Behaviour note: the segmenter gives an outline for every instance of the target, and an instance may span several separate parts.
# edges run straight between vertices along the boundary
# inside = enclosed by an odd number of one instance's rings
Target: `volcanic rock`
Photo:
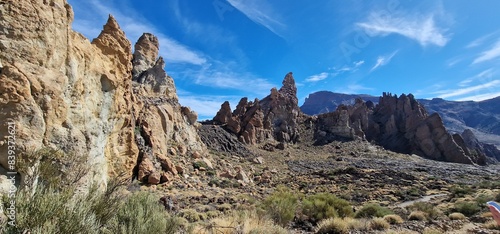
[[[290,72],[285,77],[283,81],[283,86],[278,90],[275,88],[271,89],[271,94],[260,101],[257,99],[250,101],[246,97],[241,99],[235,110],[231,113],[229,102],[224,102],[217,114],[213,119],[211,123],[223,126],[227,131],[236,135],[240,141],[249,144],[254,144],[263,142],[268,139],[273,139],[282,142],[295,142],[299,140],[298,127],[298,120],[302,114],[298,106],[298,100],[296,96],[297,90],[292,73]]]
[[[45,147],[59,149],[67,153],[76,153],[86,158],[92,169],[88,182],[105,184],[109,175],[134,174],[146,183],[151,173],[155,179],[160,172],[175,172],[175,160],[169,157],[170,163],[164,160],[169,148],[179,145],[187,145],[186,152],[200,151],[205,154],[206,148],[197,134],[196,114],[187,108],[182,108],[178,102],[173,79],[164,72],[165,61],[158,57],[158,39],[150,34],[144,34],[137,42],[133,57],[130,43],[114,18],[110,16],[99,36],[91,42],[80,34],[72,30],[73,12],[65,0],[48,1],[10,1],[0,4],[0,65],[0,119],[13,121],[16,127],[16,142],[19,152],[28,152]],[[9,135],[5,120],[0,127],[0,155],[7,155],[6,139]],[[0,157],[1,166],[7,168],[7,157]]]

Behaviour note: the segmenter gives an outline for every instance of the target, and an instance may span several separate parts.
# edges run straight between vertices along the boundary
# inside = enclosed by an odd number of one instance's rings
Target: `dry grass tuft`
[[[315,230],[315,234],[347,234],[349,231],[348,223],[344,220],[340,218],[328,218],[330,219],[326,219],[319,222]]]
[[[408,220],[414,220],[423,221],[427,220],[426,215],[426,213],[422,211],[413,211],[413,213],[412,211],[408,217]]]
[[[387,215],[383,217],[389,224],[400,224],[404,222],[404,220],[398,215],[392,214],[394,215]]]
[[[466,218],[466,216],[464,214],[456,212],[449,214],[448,218],[449,217],[452,220],[465,220]]]
[[[370,223],[370,228],[373,230],[386,230],[390,228],[390,224],[383,218],[373,218]]]

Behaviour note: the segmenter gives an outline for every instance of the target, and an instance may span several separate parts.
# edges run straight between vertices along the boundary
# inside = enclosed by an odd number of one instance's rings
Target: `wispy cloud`
[[[473,62],[472,64],[475,64],[492,60],[500,57],[500,40],[498,40],[495,44],[494,46],[487,50],[482,52]]]
[[[243,0],[228,0],[229,3],[238,10],[245,15],[252,21],[265,27],[272,32],[280,37],[284,38],[283,32],[286,27],[286,25],[279,21],[276,17],[279,13],[274,12],[268,2],[264,0],[255,0],[251,1]]]
[[[477,95],[465,97],[463,98],[457,99],[457,101],[481,101],[491,99],[500,96],[500,92],[492,92],[494,93],[489,93]]]
[[[438,27],[434,19],[435,15],[431,14],[426,16],[418,15],[408,15],[398,14],[398,16],[384,14],[381,12],[372,12],[367,21],[356,24],[365,30],[369,35],[376,36],[386,36],[390,34],[398,34],[416,41],[422,46],[434,45],[442,47],[446,45],[449,40],[449,38],[443,34],[445,30]]]
[[[441,98],[447,98],[460,96],[469,94],[473,92],[483,91],[489,89],[491,89],[495,87],[500,86],[500,80],[494,80],[487,83],[482,84],[465,88],[462,88],[454,90],[443,90],[436,92],[439,93],[443,93],[437,97]]]
[[[352,65],[345,65],[339,68],[335,67],[328,68],[329,72],[324,72],[310,76],[304,81],[309,82],[315,82],[323,80],[329,77],[334,77],[339,75],[343,73],[350,72],[352,73],[357,71],[361,65],[362,67],[362,65],[366,62],[362,60],[354,62],[353,61]]]
[[[116,7],[112,7],[105,5],[101,1],[91,0],[84,3],[72,2],[72,4],[81,8],[85,8],[95,14],[79,15],[75,15],[76,19],[73,28],[90,38],[97,36],[98,33],[96,25],[101,25],[105,23],[105,18],[111,13],[117,20],[131,42],[135,43],[140,36],[145,32],[149,32],[154,34],[158,37],[160,45],[160,55],[169,63],[186,63],[198,65],[204,64],[207,60],[203,53],[196,51],[164,34],[150,23],[146,22],[141,22],[141,17],[135,17],[137,13],[130,9],[127,9],[126,13]]]
[[[397,53],[399,51],[394,51],[394,52],[388,55],[383,56],[379,56],[375,64],[371,69],[370,72],[371,72],[380,67],[383,66],[387,65],[391,60]]]
[[[259,77],[251,73],[240,70],[235,62],[223,62],[214,60],[210,60],[210,63],[203,64],[201,67],[190,68],[186,67],[181,71],[177,71],[169,73],[180,79],[187,80],[191,80],[194,84],[208,87],[224,89],[245,91],[246,93],[258,96],[263,96],[269,94],[269,90],[273,87],[277,87],[265,78]]]
[[[499,34],[499,31],[495,31],[497,32],[490,33],[486,35],[480,37],[474,40],[467,45],[466,46],[465,48],[469,49],[473,48],[478,47],[488,42],[495,36]]]
[[[326,72],[322,72],[322,73],[310,76],[307,78],[306,79],[307,82],[313,82],[320,81],[326,79],[329,75],[330,74]]]
[[[458,85],[462,87],[464,86],[468,86],[471,82],[478,80],[482,80],[484,79],[491,78],[494,74],[494,72],[492,68],[485,70],[478,74],[472,77],[470,77],[460,82]]]

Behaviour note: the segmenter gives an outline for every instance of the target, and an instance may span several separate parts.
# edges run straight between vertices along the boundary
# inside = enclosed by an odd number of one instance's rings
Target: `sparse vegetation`
[[[465,195],[472,194],[473,192],[473,190],[470,186],[466,185],[454,185],[450,188],[450,192],[451,198],[455,198],[464,197]]]
[[[248,209],[243,211],[235,211],[222,217],[215,218],[204,224],[203,223],[203,227],[196,228],[195,231],[201,233],[213,233],[230,234],[235,233],[268,234],[266,233],[275,234],[285,234],[288,232],[282,227],[277,225],[270,219],[266,216],[262,216],[256,213],[255,210],[249,211]]]
[[[393,214],[393,213],[390,209],[383,207],[378,204],[370,203],[371,204],[367,204],[360,209],[355,215],[355,218],[364,218],[379,217],[383,217],[386,215]]]
[[[427,202],[417,202],[413,204],[408,208],[412,211],[420,211],[424,213],[427,219],[433,220],[438,218],[443,213],[435,207],[436,206],[432,204]]]
[[[486,229],[495,230],[500,230],[500,225],[497,224],[495,220],[489,220],[491,221],[487,221],[484,225],[484,226]]]

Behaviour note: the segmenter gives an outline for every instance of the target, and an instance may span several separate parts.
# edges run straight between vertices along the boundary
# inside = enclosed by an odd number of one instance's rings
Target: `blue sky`
[[[281,87],[281,81],[288,72],[292,71],[297,82],[300,105],[310,93],[322,90],[346,93],[359,93],[379,95],[383,92],[402,93],[412,93],[418,98],[440,97],[449,100],[482,100],[500,96],[500,1],[488,0],[471,1],[459,0],[406,0],[371,1],[359,0],[320,0],[316,1],[254,0],[209,0],[205,1],[183,0],[158,1],[154,0],[110,0],[106,1],[90,0],[85,1],[69,0],[75,12],[74,29],[91,39],[98,35],[109,13],[115,17],[133,45],[144,31],[152,33],[160,38],[160,55],[166,59],[166,72],[174,78],[181,104],[189,106],[199,113],[200,119],[212,118],[225,100],[229,100],[233,109],[241,97],[262,98],[269,94],[271,87]]]

